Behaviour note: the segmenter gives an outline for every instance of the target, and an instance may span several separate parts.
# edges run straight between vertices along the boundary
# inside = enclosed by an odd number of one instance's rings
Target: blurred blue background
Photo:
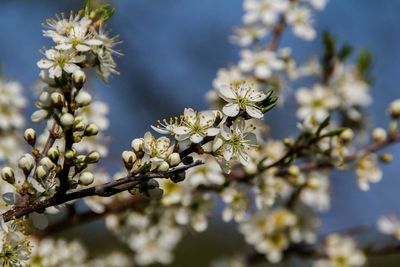
[[[110,161],[107,166],[112,170],[118,169],[120,151],[128,148],[133,137],[142,136],[156,119],[178,114],[186,107],[201,109],[208,107],[203,95],[209,89],[218,69],[237,62],[239,49],[228,42],[232,28],[240,23],[242,13],[241,0],[117,0],[111,2],[118,11],[109,24],[114,34],[118,34],[123,42],[119,47],[125,55],[117,60],[122,75],[113,78],[107,86],[96,80],[93,86],[100,99],[107,101],[110,107],[111,126],[109,132],[112,137]],[[339,37],[340,42],[347,42],[358,48],[369,48],[373,55],[374,63],[372,72],[374,80],[373,93],[374,103],[368,111],[374,123],[385,128],[388,122],[385,110],[391,99],[400,97],[399,85],[400,57],[400,1],[386,0],[331,0],[326,9],[315,17],[318,31],[329,30]],[[41,23],[60,12],[82,7],[85,1],[71,0],[54,1],[50,0],[0,0],[0,62],[7,78],[21,81],[26,89],[26,94],[32,97],[31,88],[37,79],[38,71],[36,63],[41,57],[38,49],[49,44],[41,34]],[[381,213],[400,213],[399,194],[400,184],[398,166],[399,160],[389,166],[384,167],[385,176],[382,182],[372,186],[369,193],[359,192],[351,175],[336,173],[333,180],[333,200],[331,212],[323,215],[325,232],[356,224],[373,224]],[[179,250],[177,266],[186,266],[183,254],[194,254],[201,244],[206,247],[224,245],[225,251],[214,251],[210,254],[221,256],[243,246],[241,239],[237,237],[231,228],[223,228],[219,218],[215,218],[211,234],[195,235]],[[288,107],[269,113],[268,121],[272,127],[272,135],[277,138],[296,135],[293,101]],[[320,41],[304,42],[293,37],[289,31],[283,36],[283,45],[292,46],[296,59],[305,60],[321,49]],[[390,148],[396,158],[399,153],[399,147]],[[226,245],[231,237],[239,243]],[[282,115],[288,118],[283,125],[279,119]],[[25,110],[28,116],[33,109],[33,105]],[[206,256],[197,266],[209,260]],[[193,244],[198,239],[202,242]]]

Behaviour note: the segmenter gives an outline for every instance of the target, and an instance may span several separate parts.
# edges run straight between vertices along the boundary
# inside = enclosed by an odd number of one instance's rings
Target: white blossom
[[[214,125],[216,120],[216,116],[215,112],[211,111],[207,111],[197,112],[190,108],[186,108],[184,111],[184,114],[181,120],[182,125],[174,128],[173,131],[175,134],[175,138],[179,141],[183,141],[187,139],[194,143],[200,143],[207,136],[216,136],[221,130]]]
[[[248,154],[250,150],[256,146],[256,136],[252,131],[254,130],[254,126],[250,125],[246,127],[245,121],[241,118],[237,118],[229,129],[226,125],[222,125],[221,130],[220,136],[215,139],[213,145],[213,150],[215,151],[219,150],[223,158],[227,161],[234,159],[240,162],[241,164],[246,165],[249,163],[250,158]]]
[[[293,33],[297,36],[306,40],[312,40],[316,37],[316,32],[314,28],[313,29],[313,24],[311,12],[307,7],[300,6],[296,6],[289,9],[286,14],[286,20],[289,25],[293,27]]]
[[[327,88],[317,84],[312,89],[304,88],[300,88],[296,93],[296,99],[299,105],[299,108],[297,112],[297,117],[300,119],[304,119],[308,116],[313,115],[317,122],[321,122],[328,116],[330,111],[337,107],[339,104],[339,99]]]
[[[250,24],[254,23],[258,21],[262,22],[268,25],[275,23],[278,18],[279,14],[287,9],[290,3],[286,0],[278,0],[280,1],[272,0],[245,0],[243,5],[245,12],[245,16],[244,14],[243,20],[245,24]]]
[[[327,259],[324,259],[316,261],[313,266],[316,267],[354,267],[363,266],[366,262],[366,258],[362,251],[358,249],[354,241],[350,237],[342,236],[335,234],[331,234],[326,238],[325,243],[325,254],[327,255]]]
[[[228,85],[222,85],[219,89],[219,95],[228,103],[224,106],[222,110],[224,114],[230,117],[236,117],[242,109],[250,116],[254,118],[261,119],[264,115],[261,110],[261,108],[256,104],[264,100],[268,96],[263,92],[257,91],[254,87],[254,85],[246,82],[243,82],[237,85],[232,84]]]
[[[254,72],[255,77],[259,79],[266,79],[270,78],[275,71],[283,70],[284,66],[284,62],[278,58],[275,52],[267,50],[263,50],[257,52],[246,49],[241,51],[241,59],[238,65],[241,71],[246,72]]]

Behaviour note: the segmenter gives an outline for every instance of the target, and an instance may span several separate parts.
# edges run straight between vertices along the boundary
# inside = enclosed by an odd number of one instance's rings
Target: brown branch
[[[190,168],[203,164],[203,161],[197,161],[190,164],[183,166],[173,168],[169,171],[164,173],[150,173],[142,175],[133,176],[129,175],[111,182],[67,193],[61,197],[57,195],[38,202],[31,203],[23,206],[16,206],[4,213],[2,215],[5,222],[24,216],[36,211],[42,211],[49,207],[62,204],[72,200],[74,200],[90,196],[99,196],[108,197],[133,188],[152,178],[168,178],[172,175],[178,173],[183,172]]]

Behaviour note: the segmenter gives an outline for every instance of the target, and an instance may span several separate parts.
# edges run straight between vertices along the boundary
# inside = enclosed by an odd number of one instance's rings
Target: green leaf
[[[321,136],[321,138],[329,137],[333,137],[338,135],[342,133],[342,132],[348,128],[344,127],[343,128],[339,128],[331,131]]]
[[[331,117],[329,116],[327,116],[324,120],[319,126],[316,132],[316,136],[319,136],[322,130],[327,127],[330,123],[330,122]]]
[[[351,55],[353,51],[353,47],[347,44],[344,44],[338,53],[337,56],[338,57],[340,61],[344,61]]]
[[[114,14],[116,10],[116,9],[109,4],[106,4],[101,6],[95,10],[96,14],[98,14],[102,17],[100,18],[105,21],[111,18]]]
[[[357,60],[357,69],[359,73],[367,82],[371,82],[370,70],[372,65],[372,57],[371,53],[367,50],[365,49],[359,53]]]
[[[88,16],[90,15],[90,0],[87,0],[85,5],[84,12],[85,15]]]

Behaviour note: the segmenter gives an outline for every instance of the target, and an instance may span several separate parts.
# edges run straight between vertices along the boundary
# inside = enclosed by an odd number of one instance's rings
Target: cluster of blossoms
[[[309,41],[317,35],[312,24],[312,9],[323,9],[326,0],[244,0],[243,24],[232,39],[243,48],[240,61],[229,68],[219,70],[208,97],[214,109],[199,111],[186,107],[182,115],[161,120],[152,129],[162,137],[146,132],[142,138],[133,138],[130,148],[121,154],[124,170],[112,177],[98,167],[97,162],[108,154],[104,132],[109,127],[107,104],[94,100],[85,85],[89,68],[96,68],[101,78],[107,82],[110,75],[117,73],[113,55],[120,54],[115,50],[116,38],[110,37],[102,24],[114,13],[108,5],[92,10],[88,6],[78,13],[49,20],[43,35],[52,39],[56,45],[44,52],[45,57],[38,62],[41,81],[37,110],[30,116],[33,122],[47,121],[44,133],[39,136],[33,128],[26,129],[23,136],[31,151],[1,170],[0,190],[3,196],[0,238],[2,265],[10,266],[132,266],[131,259],[124,254],[112,253],[92,260],[80,242],[46,238],[39,240],[27,236],[29,228],[33,234],[46,235],[49,223],[46,216],[66,209],[64,225],[73,224],[80,219],[74,205],[81,197],[91,212],[89,217],[105,216],[107,228],[134,252],[133,259],[137,265],[170,264],[173,260],[173,251],[188,229],[198,232],[205,231],[216,200],[223,203],[222,220],[226,222],[234,221],[246,240],[262,258],[277,264],[288,254],[317,255],[312,266],[352,267],[365,265],[366,257],[352,237],[334,234],[319,239],[320,221],[318,215],[330,208],[330,176],[333,169],[354,169],[360,190],[368,190],[371,184],[380,181],[383,175],[378,162],[391,162],[392,156],[387,153],[378,156],[378,149],[399,140],[400,99],[392,102],[388,111],[392,121],[388,129],[376,128],[371,131],[371,146],[360,150],[352,143],[354,136],[364,130],[359,127],[365,114],[364,109],[371,104],[368,54],[361,53],[356,64],[346,62],[351,51],[347,45],[337,50],[333,36],[324,35],[324,54],[321,61],[313,59],[299,67],[288,48],[278,49],[278,41],[285,27],[290,27],[295,35]],[[263,121],[264,115],[277,104],[277,94],[284,95],[286,79],[293,81],[304,77],[316,78],[319,82],[299,88],[294,94],[299,106],[297,112],[299,135],[279,140],[270,136],[268,126]],[[20,94],[15,83],[0,84],[0,92],[10,96],[0,99],[0,127],[0,134],[20,128],[22,121],[18,114],[25,101],[16,101],[11,95]],[[400,221],[394,217],[384,217],[377,222],[380,231],[400,239]],[[247,266],[245,257],[237,257],[228,263],[219,262],[215,266]],[[268,33],[272,33],[270,43],[263,49]],[[4,158],[13,161],[4,151]]]

